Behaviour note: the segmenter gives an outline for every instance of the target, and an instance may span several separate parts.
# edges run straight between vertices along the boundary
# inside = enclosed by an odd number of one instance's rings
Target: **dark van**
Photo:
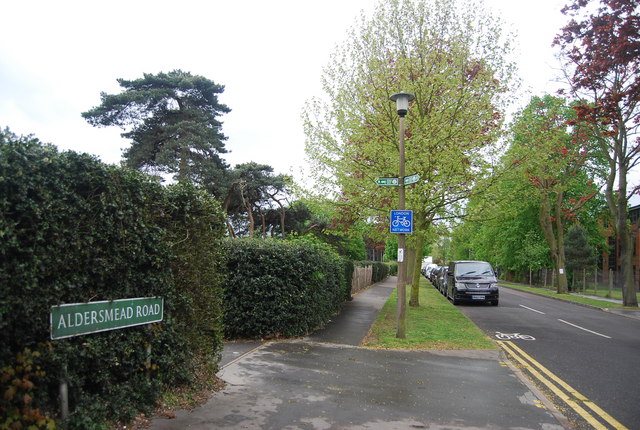
[[[499,293],[497,277],[492,267],[488,262],[480,261],[454,261],[449,264],[447,276],[447,287],[446,296],[456,305],[462,302],[482,302],[491,304],[497,306],[499,302]]]

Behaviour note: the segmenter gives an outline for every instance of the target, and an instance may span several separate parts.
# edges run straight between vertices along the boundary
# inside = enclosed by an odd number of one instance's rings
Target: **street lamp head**
[[[400,117],[404,117],[407,114],[409,102],[415,99],[415,95],[410,93],[403,92],[399,92],[394,94],[390,96],[390,100],[395,101],[397,106],[397,112]]]

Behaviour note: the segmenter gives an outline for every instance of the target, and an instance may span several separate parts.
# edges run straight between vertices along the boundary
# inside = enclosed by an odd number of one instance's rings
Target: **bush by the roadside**
[[[248,239],[226,241],[228,259],[227,268],[228,274],[224,290],[224,329],[226,338],[258,338],[274,336],[290,337],[303,335],[328,322],[338,311],[345,298],[346,285],[343,260],[327,246],[296,241],[292,242]]]
[[[164,386],[188,383],[194,364],[190,346],[200,344],[208,353],[208,361],[214,361],[220,350],[219,273],[198,267],[198,253],[217,260],[222,224],[218,209],[189,186],[176,186],[168,191],[156,181],[136,171],[105,165],[90,155],[59,151],[30,137],[17,137],[5,129],[0,132],[0,313],[0,392],[0,416],[7,417],[0,426],[48,426],[47,415],[58,420],[58,387],[61,380],[68,381],[70,410],[67,428],[99,428],[106,420],[128,422],[138,411],[149,409]],[[164,320],[160,323],[50,341],[49,313],[52,305],[152,296],[164,298]],[[206,312],[207,301],[214,304]]]
[[[221,357],[223,332],[222,325],[222,287],[226,271],[224,250],[221,245],[225,232],[224,216],[219,204],[209,194],[186,183],[179,183],[166,188],[166,198],[160,222],[165,231],[165,240],[172,252],[171,270],[175,287],[180,299],[176,301],[175,316],[180,322],[180,333],[188,344],[188,352],[199,362],[191,364],[209,367],[208,371],[215,371]]]
[[[344,299],[348,301],[352,300],[351,293],[355,267],[355,263],[349,259],[343,258],[343,264],[345,279],[345,284]]]
[[[379,262],[373,262],[373,269],[372,282],[375,283],[379,282],[385,279],[389,276],[389,267],[387,264]]]
[[[396,276],[398,271],[398,264],[394,262],[395,263],[387,263],[387,264],[389,268],[389,275],[392,276]]]

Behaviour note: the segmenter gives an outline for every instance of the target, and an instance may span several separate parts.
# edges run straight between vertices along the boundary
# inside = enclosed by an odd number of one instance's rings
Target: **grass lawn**
[[[624,307],[620,304],[604,300],[593,299],[571,294],[559,294],[555,292],[557,290],[540,287],[533,287],[510,283],[501,281],[500,284],[504,286],[524,291],[526,291],[544,295],[565,300],[601,308],[618,309],[633,309],[637,310],[639,308],[632,308]],[[608,291],[606,290],[598,290],[598,295],[604,297]],[[587,290],[583,293],[593,295],[594,291]]]
[[[396,292],[395,290],[381,311],[376,321],[361,346],[372,348],[405,349],[420,350],[496,350],[497,346],[478,328],[431,285],[426,279],[422,278],[420,284],[420,305],[417,309],[410,307],[407,301],[406,314],[406,339],[396,339]],[[407,287],[407,296],[410,296],[410,287]]]

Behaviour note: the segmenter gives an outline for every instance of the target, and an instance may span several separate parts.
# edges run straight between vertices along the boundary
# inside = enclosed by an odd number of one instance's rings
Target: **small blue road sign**
[[[390,218],[390,232],[403,234],[404,233],[409,233],[409,234],[413,232],[413,211],[409,210],[392,210]]]

